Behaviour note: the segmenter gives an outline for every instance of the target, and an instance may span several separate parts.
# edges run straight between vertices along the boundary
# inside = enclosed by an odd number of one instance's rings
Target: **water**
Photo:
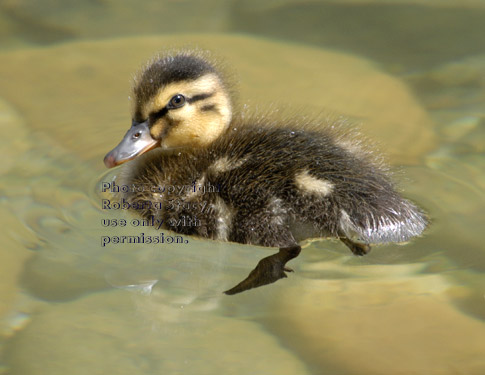
[[[483,33],[485,6],[482,1],[399,4],[352,2],[236,2],[215,0],[202,5],[194,1],[140,2],[135,8],[128,2],[50,2],[41,6],[22,1],[1,3],[0,116],[2,159],[0,174],[2,245],[0,251],[0,374],[128,373],[241,374],[482,374],[485,370],[485,255],[481,232],[484,225],[485,109],[485,55],[479,39]],[[223,58],[236,84],[239,106],[251,111],[284,108],[284,113],[308,117],[345,116],[358,126],[372,146],[384,152],[405,195],[427,210],[432,224],[423,236],[405,245],[376,246],[367,257],[355,257],[337,241],[311,241],[291,264],[296,272],[276,284],[231,297],[221,293],[242,279],[270,249],[188,238],[190,243],[155,246],[102,245],[101,236],[156,234],[151,228],[102,227],[101,219],[133,218],[125,213],[101,211],[101,182],[111,180],[118,170],[105,171],[102,156],[115,145],[130,124],[130,79],[141,64],[160,49],[179,45],[208,47]]]

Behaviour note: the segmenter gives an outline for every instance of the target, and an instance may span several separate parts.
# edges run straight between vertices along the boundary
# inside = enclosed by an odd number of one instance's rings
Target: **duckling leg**
[[[286,263],[300,254],[301,248],[298,244],[292,247],[280,248],[279,252],[270,256],[266,257],[259,261],[255,269],[251,271],[248,277],[234,287],[224,292],[226,295],[232,295],[254,288],[273,283],[282,278],[286,278],[288,276],[284,272],[293,272],[292,268],[285,267]]]
[[[340,237],[340,240],[351,250],[354,255],[361,256],[365,255],[370,252],[371,248],[370,245],[361,243],[354,242],[349,239],[345,237]]]

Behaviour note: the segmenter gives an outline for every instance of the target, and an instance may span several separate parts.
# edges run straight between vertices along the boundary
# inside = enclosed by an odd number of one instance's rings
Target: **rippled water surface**
[[[53,0],[41,5],[25,1],[0,1],[0,116],[2,160],[0,167],[0,218],[2,233],[0,252],[0,374],[334,374],[484,374],[485,370],[485,250],[482,240],[485,206],[485,52],[482,47],[485,28],[485,1],[374,1],[219,1],[143,1],[134,6],[129,2],[62,2]],[[366,257],[353,257],[343,244],[330,240],[307,242],[300,256],[290,263],[295,272],[278,283],[231,297],[221,294],[246,276],[258,261],[274,249],[188,238],[188,243],[152,245],[131,244],[103,245],[103,236],[159,235],[159,230],[143,227],[103,227],[102,219],[134,219],[128,212],[101,210],[102,183],[113,179],[121,169],[106,171],[101,158],[119,141],[131,122],[129,96],[132,74],[157,51],[176,46],[198,46],[211,49],[224,60],[238,93],[238,107],[249,111],[280,107],[287,113],[303,117],[345,116],[387,157],[402,193],[425,209],[432,223],[423,236],[406,244],[377,246]]]

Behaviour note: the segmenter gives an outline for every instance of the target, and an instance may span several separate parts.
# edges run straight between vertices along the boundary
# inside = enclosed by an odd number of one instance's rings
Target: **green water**
[[[485,54],[481,40],[485,31],[485,3],[481,1],[381,2],[287,1],[170,1],[116,2],[0,1],[0,116],[2,160],[0,171],[2,245],[0,249],[0,374],[219,374],[481,374],[485,372],[485,248],[482,243],[485,203]],[[103,235],[157,235],[154,229],[134,227],[105,228],[100,224],[104,218],[133,219],[126,213],[101,210],[101,184],[119,173],[118,169],[106,171],[101,158],[119,141],[131,122],[129,96],[132,74],[156,51],[179,45],[208,47],[225,61],[234,82],[240,108],[249,103],[249,110],[282,106],[289,114],[322,118],[322,113],[349,118],[374,147],[385,153],[401,191],[428,212],[431,224],[423,236],[403,245],[376,246],[366,257],[354,257],[340,242],[326,240],[307,243],[301,255],[290,263],[295,272],[276,284],[231,297],[221,294],[240,280],[272,249],[188,238],[189,243],[156,245],[102,245]]]

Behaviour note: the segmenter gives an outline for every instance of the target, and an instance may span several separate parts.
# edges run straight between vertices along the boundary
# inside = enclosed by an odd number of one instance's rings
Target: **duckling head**
[[[167,149],[190,147],[204,147],[219,137],[228,126],[231,121],[232,113],[232,106],[229,91],[219,71],[199,52],[180,52],[179,53],[158,58],[152,62],[136,77],[133,92],[133,98],[134,102],[131,127],[117,146],[105,156],[104,161],[105,165],[110,168],[128,161],[156,147]]]

